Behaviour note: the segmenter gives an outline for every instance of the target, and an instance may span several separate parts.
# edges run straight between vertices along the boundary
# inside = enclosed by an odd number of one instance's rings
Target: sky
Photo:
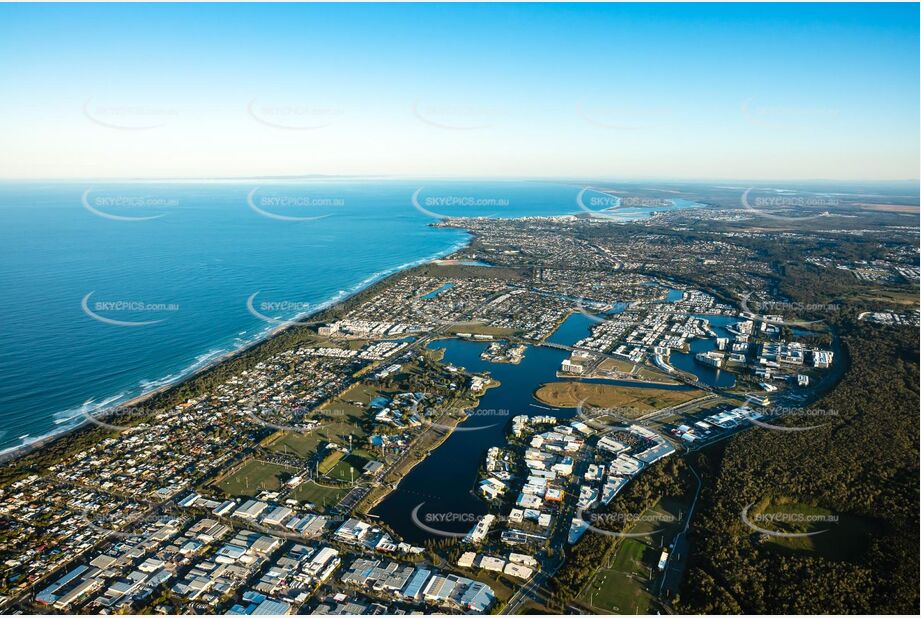
[[[300,5],[284,4],[0,5],[0,179],[183,178],[325,175],[421,177],[513,178],[882,180],[919,177],[919,8],[917,4],[716,4]]]

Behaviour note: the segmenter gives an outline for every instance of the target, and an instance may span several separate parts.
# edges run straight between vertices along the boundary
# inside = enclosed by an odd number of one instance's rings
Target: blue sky
[[[106,5],[0,5],[0,130],[4,136],[0,172],[4,178],[205,177],[323,174],[458,177],[571,177],[691,179],[901,179],[917,177],[919,164],[919,17],[917,4],[513,5]]]

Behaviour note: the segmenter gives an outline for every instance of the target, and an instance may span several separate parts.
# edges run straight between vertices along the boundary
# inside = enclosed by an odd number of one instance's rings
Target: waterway
[[[700,383],[719,388],[731,388],[735,383],[735,377],[731,372],[708,366],[698,362],[693,358],[697,353],[717,350],[716,340],[711,337],[694,339],[689,343],[690,353],[672,351],[669,362],[673,366],[678,369],[695,375]],[[696,315],[692,317],[708,320],[711,328],[720,338],[732,336],[724,327],[738,322],[739,318],[730,316]]]
[[[449,282],[444,284],[440,287],[422,296],[421,298],[426,300],[431,299],[436,297],[443,292],[448,290],[454,287],[454,284]]]
[[[518,415],[548,415],[563,419],[575,417],[575,409],[555,409],[540,404],[532,394],[543,383],[560,380],[555,375],[563,359],[569,355],[566,351],[547,347],[528,346],[521,364],[494,363],[482,360],[479,356],[489,343],[452,339],[435,341],[427,347],[444,351],[444,361],[474,373],[487,372],[502,383],[484,394],[478,405],[447,439],[406,475],[399,484],[372,512],[408,542],[416,544],[441,537],[419,527],[412,516],[429,528],[450,533],[467,533],[477,519],[488,512],[488,504],[474,492],[486,451],[493,446],[506,447],[511,417]],[[716,349],[715,339],[710,337],[691,341],[690,354],[672,352],[672,365],[698,376],[702,383],[720,387],[731,387],[735,380],[731,373],[706,366],[694,361],[693,354]],[[549,338],[551,342],[570,345],[587,336],[595,322],[586,315],[576,313],[569,316]],[[835,383],[846,364],[836,340],[832,348],[836,353],[835,364],[818,388],[802,392],[801,396],[811,399]],[[694,315],[707,321],[719,337],[729,337],[726,327],[739,319],[728,316]],[[638,388],[651,388],[645,384],[627,381],[590,379],[586,381]],[[681,384],[653,388],[687,389],[692,387]],[[612,313],[624,310],[619,304]],[[671,298],[677,300],[677,292]]]
[[[411,514],[418,506],[417,519],[427,526],[445,532],[460,533],[469,531],[474,520],[488,511],[486,502],[474,493],[479,471],[488,449],[494,446],[505,447],[511,418],[517,415],[549,415],[563,419],[575,417],[575,408],[557,409],[544,406],[533,397],[533,393],[541,384],[558,380],[556,372],[568,352],[552,348],[529,346],[520,364],[497,363],[481,360],[480,355],[488,343],[450,339],[433,342],[428,348],[444,350],[444,362],[463,367],[470,372],[487,372],[502,384],[484,393],[477,407],[440,446],[406,475],[395,489],[371,513],[378,516],[406,541],[418,544],[436,536],[414,524]],[[554,334],[559,343],[572,344],[584,335],[582,329],[590,319],[580,314],[573,314]],[[651,386],[628,381],[589,380],[634,388],[647,388]],[[673,385],[677,389],[690,388],[684,385]]]
[[[477,407],[440,446],[406,475],[395,490],[372,511],[408,542],[421,543],[435,535],[421,529],[412,521],[411,513],[419,504],[418,519],[430,527],[452,533],[467,532],[472,526],[471,521],[487,512],[487,504],[473,492],[486,451],[491,447],[507,445],[506,433],[512,417],[518,415],[550,415],[560,418],[569,418],[575,415],[575,409],[552,409],[540,407],[532,392],[542,383],[555,380],[555,374],[567,352],[543,347],[529,347],[520,364],[496,363],[481,360],[479,356],[488,344],[454,339],[433,342],[429,348],[444,350],[444,361],[474,372],[487,371],[502,384],[485,392]]]

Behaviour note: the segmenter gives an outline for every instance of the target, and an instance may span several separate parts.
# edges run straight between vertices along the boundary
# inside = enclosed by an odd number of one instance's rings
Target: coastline
[[[422,258],[370,275],[344,295],[333,298],[323,303],[314,310],[295,317],[283,324],[267,329],[238,348],[226,351],[177,379],[113,405],[106,409],[76,414],[74,418],[84,418],[72,426],[66,427],[44,434],[25,444],[10,447],[0,452],[0,466],[10,465],[16,462],[75,435],[101,428],[85,418],[85,414],[91,414],[94,419],[110,422],[140,404],[150,403],[202,378],[215,370],[236,360],[241,360],[295,328],[304,325],[304,320],[312,318],[314,322],[327,321],[338,312],[348,308],[361,298],[381,288],[385,288],[398,279],[417,269],[437,263],[469,247],[474,239],[474,233],[463,230],[468,235],[465,240],[433,255]]]

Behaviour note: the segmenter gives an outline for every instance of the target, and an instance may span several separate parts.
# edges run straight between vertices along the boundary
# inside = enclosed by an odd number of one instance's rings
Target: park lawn
[[[353,443],[358,442],[365,436],[365,432],[358,426],[344,422],[331,422],[309,433],[289,432],[279,432],[279,437],[275,438],[266,448],[278,453],[293,454],[306,459],[318,451],[321,446],[331,442],[341,446],[349,444],[349,436],[352,436]]]
[[[573,382],[552,382],[541,385],[535,393],[535,397],[541,402],[555,407],[570,408],[577,406],[582,401],[589,405],[602,408],[617,408],[620,415],[627,417],[639,416],[652,411],[677,405],[702,396],[702,391],[695,389],[679,390],[655,388],[619,386],[599,383]]]
[[[275,491],[283,485],[279,475],[287,474],[292,475],[297,473],[298,469],[278,464],[265,462],[257,460],[250,460],[235,472],[217,482],[216,486],[229,496],[254,497],[264,490]]]
[[[332,506],[338,503],[348,492],[350,488],[342,487],[332,487],[318,484],[310,480],[303,482],[291,491],[290,495],[292,498],[301,502],[308,502],[322,509],[325,506]]]
[[[367,414],[367,403],[363,403],[357,399],[336,398],[326,402],[315,411],[322,425],[327,428],[331,423],[349,424],[357,426]],[[354,401],[358,403],[351,403]]]
[[[267,440],[267,448],[275,452],[295,455],[307,459],[322,446],[329,442],[347,446],[350,434],[355,442],[367,436],[360,423],[366,414],[366,408],[349,401],[365,401],[365,407],[372,397],[377,396],[376,391],[365,385],[359,384],[347,391],[350,400],[336,399],[326,403],[316,409],[316,417],[321,425],[311,432],[279,432]]]
[[[350,402],[354,401],[362,404],[367,407],[372,400],[382,394],[376,386],[366,382],[357,382],[337,398],[343,402]],[[342,402],[337,401],[337,404]]]

